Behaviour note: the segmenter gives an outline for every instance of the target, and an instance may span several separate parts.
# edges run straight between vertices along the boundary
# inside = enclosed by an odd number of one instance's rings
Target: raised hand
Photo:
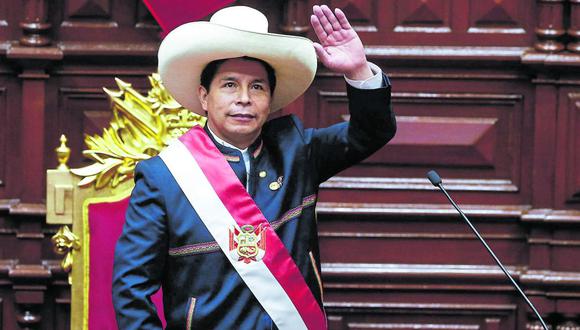
[[[319,6],[315,4],[311,18],[311,23],[320,43],[314,43],[315,50],[322,63],[328,68],[332,70],[346,75],[349,79],[358,80],[365,80],[373,75],[367,63],[363,45],[360,39],[348,21],[345,15],[340,9],[336,8],[334,14],[329,7],[325,5]]]

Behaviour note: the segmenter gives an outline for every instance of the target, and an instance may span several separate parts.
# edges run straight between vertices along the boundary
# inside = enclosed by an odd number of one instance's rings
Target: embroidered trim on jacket
[[[310,250],[309,254],[310,260],[312,264],[317,281],[319,286],[321,298],[322,301],[323,299],[323,287],[321,277],[317,267],[317,265],[313,254]]]
[[[311,206],[315,203],[316,199],[316,195],[315,194],[308,196],[303,199],[302,204],[286,212],[283,216],[276,220],[271,223],[272,228],[276,230],[285,223],[292,219],[301,215],[304,208]]]
[[[169,256],[184,256],[196,254],[209,253],[219,251],[220,249],[219,245],[214,241],[210,242],[207,242],[190,245],[183,246],[175,248],[169,249]]]
[[[220,247],[214,240],[210,242],[206,242],[183,246],[169,249],[168,255],[176,257],[183,256],[187,256],[206,253],[210,253],[220,251]],[[304,198],[301,205],[291,209],[282,215],[283,216],[271,223],[272,228],[276,230],[287,222],[301,215],[304,208],[312,206],[316,201],[316,194],[314,194]]]
[[[194,313],[196,303],[196,299],[197,298],[191,297],[187,313],[186,324],[186,330],[191,330],[192,328],[193,315]]]

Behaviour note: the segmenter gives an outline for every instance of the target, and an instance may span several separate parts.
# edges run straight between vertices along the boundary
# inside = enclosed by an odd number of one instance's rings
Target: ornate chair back
[[[103,88],[111,100],[113,116],[109,126],[99,135],[85,137],[87,149],[82,153],[94,163],[83,168],[69,169],[66,164],[70,151],[66,145],[66,138],[61,135],[61,146],[56,150],[60,164],[57,169],[47,171],[47,223],[62,225],[53,239],[55,251],[65,256],[61,264],[68,273],[71,286],[71,329],[117,329],[112,302],[112,273],[115,244],[122,231],[130,194],[134,186],[133,171],[137,162],[154,156],[174,138],[178,137],[196,124],[203,124],[205,119],[186,110],[168,95],[156,73],[149,77],[151,88],[145,97],[124,82],[116,78],[119,90],[113,91]],[[161,289],[152,299],[164,323]]]

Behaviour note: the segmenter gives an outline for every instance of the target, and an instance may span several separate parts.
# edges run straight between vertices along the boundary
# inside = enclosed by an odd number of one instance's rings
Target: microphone
[[[432,170],[427,173],[427,177],[432,184],[440,189],[445,195],[449,201],[459,213],[471,229],[487,250],[494,260],[504,273],[509,279],[513,285],[521,295],[530,308],[531,308],[538,318],[542,325],[545,330],[549,330],[547,326],[537,310],[516,282],[505,268],[501,262],[494,253],[467,217],[459,207],[453,200],[446,190],[443,186],[442,181],[440,177],[436,171]]]

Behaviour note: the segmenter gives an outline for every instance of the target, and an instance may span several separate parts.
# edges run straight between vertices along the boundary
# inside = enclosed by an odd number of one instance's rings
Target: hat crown
[[[158,69],[165,88],[182,106],[198,114],[205,115],[196,92],[199,88],[201,73],[208,63],[219,59],[236,58],[245,56],[260,59],[271,65],[276,74],[277,86],[271,98],[270,110],[276,112],[297,98],[308,88],[315,76],[317,63],[315,51],[311,41],[303,37],[268,33],[268,22],[266,16],[257,10],[242,6],[235,6],[223,9],[215,13],[209,22],[201,21],[186,23],[171,31],[160,44],[158,55]]]
[[[227,7],[218,11],[211,17],[210,22],[214,24],[217,24],[241,30],[259,33],[268,33],[268,21],[265,15],[259,11],[253,8],[245,6],[233,6],[231,7]]]

